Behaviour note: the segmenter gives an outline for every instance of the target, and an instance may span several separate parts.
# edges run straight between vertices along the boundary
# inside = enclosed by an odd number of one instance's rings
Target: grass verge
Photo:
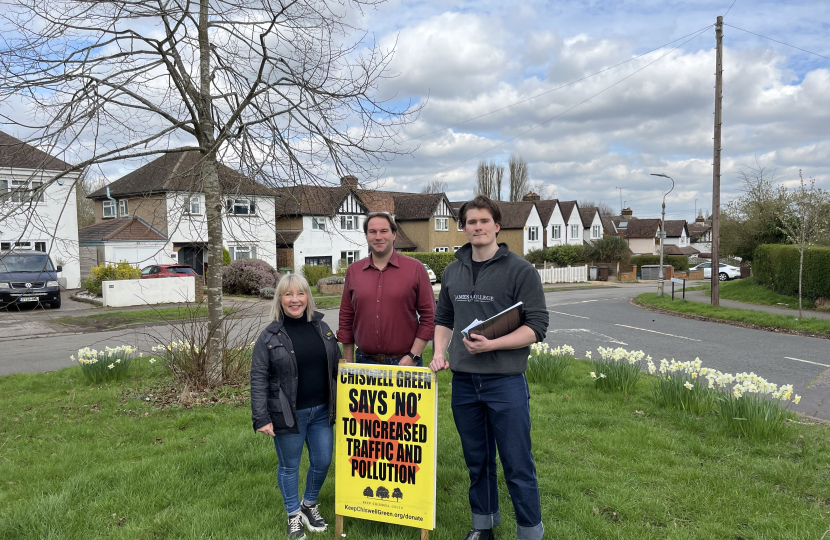
[[[132,324],[162,322],[207,317],[207,308],[203,306],[193,307],[161,308],[157,309],[103,313],[80,317],[62,317],[55,320],[58,322],[67,325],[88,329],[107,329]],[[225,314],[233,314],[235,310],[228,308],[224,308]]]
[[[754,277],[749,277],[743,279],[720,283],[720,298],[752,304],[774,306],[798,310],[798,297],[783,295],[774,292],[754,283]],[[802,300],[803,309],[815,309],[814,302],[807,300]],[[710,285],[705,285],[695,289],[704,290],[706,295],[710,295]]]
[[[656,293],[645,293],[637,296],[636,301],[643,305],[667,311],[696,316],[722,321],[728,321],[756,327],[785,330],[814,335],[830,336],[830,321],[821,319],[811,318],[798,319],[797,317],[788,315],[781,315],[746,309],[738,309],[719,306],[715,307],[708,304],[677,299],[672,301],[670,296],[658,297]]]
[[[180,406],[159,398],[172,384],[159,366],[142,365],[133,377],[117,384],[86,385],[77,366],[48,374],[19,374],[0,379],[0,539],[112,538],[130,540],[220,538],[227,540],[285,538],[285,516],[275,479],[277,462],[271,439],[251,431],[249,406],[238,390]],[[630,396],[595,390],[586,361],[574,361],[561,382],[549,389],[530,384],[533,447],[540,486],[546,537],[578,539],[611,538],[625,540],[722,538],[816,540],[827,530],[830,517],[830,446],[827,427],[791,423],[783,440],[757,443],[728,436],[715,416],[700,417],[654,405],[645,376]],[[439,374],[437,525],[434,540],[457,540],[469,532],[468,476],[450,408],[451,373]],[[417,538],[417,530],[347,518],[346,533],[352,538],[376,540]],[[514,513],[500,472],[501,511],[505,522],[496,531],[499,539],[515,540]],[[333,525],[334,473],[332,469],[318,500],[324,517]],[[313,536],[322,540],[333,539],[333,528]],[[304,459],[301,482],[308,464]]]

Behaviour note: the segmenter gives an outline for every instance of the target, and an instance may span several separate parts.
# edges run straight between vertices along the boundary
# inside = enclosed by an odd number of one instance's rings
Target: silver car
[[[425,263],[423,263],[429,277],[430,281],[431,284],[435,284],[437,280],[436,276],[433,270]]]
[[[719,266],[719,272],[718,277],[720,281],[726,281],[732,279],[736,279],[741,277],[740,268],[738,267],[721,263]],[[692,271],[702,269],[704,272],[704,279],[711,279],[711,269],[712,265],[710,261],[705,263],[702,263],[689,269]]]

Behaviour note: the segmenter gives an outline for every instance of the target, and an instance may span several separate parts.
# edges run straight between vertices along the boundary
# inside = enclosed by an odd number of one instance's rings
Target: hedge
[[[327,265],[303,265],[302,270],[302,274],[307,280],[311,287],[316,287],[318,282],[320,279],[332,276],[332,267]]]
[[[790,296],[798,296],[798,279],[800,254],[797,246],[768,244],[759,246],[754,253],[752,270],[756,283],[777,293]],[[813,301],[821,297],[830,298],[830,248],[820,247],[812,247],[805,250],[802,282],[802,298]]]
[[[583,245],[565,244],[543,249],[536,249],[530,250],[524,256],[525,259],[533,264],[541,264],[545,262],[553,263],[563,267],[571,266],[577,263],[584,262],[585,251]]]
[[[400,254],[414,258],[428,265],[434,272],[439,283],[441,280],[444,269],[451,263],[456,260],[455,253],[451,252],[438,253],[436,252],[403,252]]]
[[[688,257],[683,255],[664,255],[664,265],[666,266],[670,265],[678,272],[687,272],[689,268],[689,264]],[[660,261],[660,255],[639,255],[637,256],[632,256],[629,261],[630,265],[635,265],[639,268],[645,265],[659,265]]]
[[[83,284],[89,293],[99,296],[102,296],[102,281],[108,281],[138,279],[141,277],[141,270],[133,266],[125,260],[123,260],[117,264],[113,264],[103,263],[98,266],[92,267],[89,275]]]

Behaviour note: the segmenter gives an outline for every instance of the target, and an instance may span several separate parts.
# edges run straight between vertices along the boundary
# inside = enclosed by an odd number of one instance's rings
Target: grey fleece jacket
[[[519,349],[494,351],[472,355],[467,351],[462,341],[463,337],[460,332],[475,319],[484,320],[506,309],[520,301],[524,303],[525,324],[535,332],[537,341],[544,340],[549,322],[542,285],[538,273],[530,263],[510,251],[506,243],[499,243],[499,250],[480,270],[474,285],[472,274],[472,246],[468,243],[456,252],[456,260],[445,268],[442,278],[442,283],[434,323],[454,330],[449,349],[448,359],[451,369],[455,372],[483,374],[519,374],[526,371],[529,347]]]

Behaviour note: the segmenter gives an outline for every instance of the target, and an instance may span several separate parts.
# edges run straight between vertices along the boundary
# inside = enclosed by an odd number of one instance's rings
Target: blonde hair
[[[280,279],[275,289],[275,295],[270,314],[271,320],[283,320],[284,316],[284,311],[281,302],[281,297],[289,290],[305,292],[307,299],[306,313],[307,319],[310,322],[316,309],[315,303],[310,288],[308,281],[302,276],[298,274],[288,274]]]

